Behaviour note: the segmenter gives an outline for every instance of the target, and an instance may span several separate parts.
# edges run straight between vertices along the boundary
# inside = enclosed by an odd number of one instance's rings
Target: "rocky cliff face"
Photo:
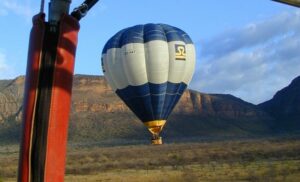
[[[205,94],[190,90],[186,90],[180,101],[175,108],[165,129],[165,135],[179,137],[184,136],[247,135],[272,132],[270,124],[273,119],[265,112],[261,110],[256,106],[230,95],[214,94]],[[75,75],[73,84],[72,105],[69,134],[70,134],[70,140],[78,141],[87,140],[95,140],[114,137],[120,138],[137,136],[142,138],[148,135],[145,129],[141,123],[118,97],[113,92],[110,87],[102,76]],[[14,125],[10,127],[20,127],[24,77],[19,77],[13,80],[0,82],[0,130],[8,123],[17,123]],[[14,132],[19,131],[15,128]]]
[[[258,109],[253,105],[231,95],[213,94],[206,94],[191,90],[185,91],[176,107],[172,113],[181,114],[195,115],[208,116],[218,116],[223,118],[236,119],[242,117],[251,117],[255,118],[262,117],[268,117],[266,113]],[[72,112],[102,112],[106,113],[111,112],[130,112],[126,105],[115,95],[103,77],[84,76],[78,75],[75,78],[73,86],[73,93]]]
[[[187,90],[183,95],[178,105],[173,112],[178,113],[182,113],[198,115],[204,116],[217,117],[232,119],[249,118],[254,118],[269,117],[264,112],[258,109],[253,105],[231,95],[217,94],[206,94],[191,90]]]
[[[72,100],[72,113],[85,112],[99,112],[103,113],[114,112],[129,112],[128,108],[123,104],[121,100],[116,97],[112,90],[103,77],[99,76],[92,76],[76,75],[73,83]]]
[[[19,122],[21,121],[21,108],[23,96],[23,88],[25,77],[20,76],[13,80],[8,81],[10,80],[2,81],[0,84],[0,124],[5,122],[6,120],[11,119],[15,120]]]

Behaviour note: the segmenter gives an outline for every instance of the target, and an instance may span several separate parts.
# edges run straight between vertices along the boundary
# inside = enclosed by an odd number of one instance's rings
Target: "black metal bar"
[[[52,32],[50,29],[50,25],[46,23],[46,31],[44,36],[44,40],[41,65],[40,76],[38,86],[37,108],[37,112],[35,114],[35,120],[33,128],[34,129],[33,134],[32,154],[31,159],[32,165],[31,174],[32,178],[32,182],[44,181],[45,167],[46,153],[47,147],[47,134],[49,123],[49,114],[50,110],[51,96],[53,85],[53,76],[55,64],[59,32]]]
[[[74,9],[72,13],[71,14],[72,16],[78,20],[79,20],[84,17],[87,13],[99,0],[85,0],[81,5]]]
[[[292,0],[271,0],[277,2],[282,3],[293,6],[300,8],[300,1]]]
[[[87,4],[89,8],[88,7],[89,11],[99,0],[86,0],[85,3],[86,4]]]

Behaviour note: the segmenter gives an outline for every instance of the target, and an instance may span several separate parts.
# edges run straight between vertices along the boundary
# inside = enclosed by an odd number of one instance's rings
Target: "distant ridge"
[[[187,90],[184,94],[168,120],[167,124],[162,134],[165,138],[170,139],[192,137],[254,137],[274,134],[278,123],[277,116],[272,114],[263,104],[258,106],[251,104],[231,95],[221,94],[208,94],[202,93],[192,90]],[[87,75],[75,75],[73,82],[72,109],[69,127],[69,140],[76,142],[95,142],[105,140],[123,139],[128,140],[141,140],[148,139],[150,136],[144,126],[113,92],[103,76]],[[0,80],[0,142],[16,142],[20,136],[20,130],[21,124],[24,77],[22,76],[12,80]]]
[[[296,130],[300,130],[300,76],[298,76],[286,87],[276,93],[272,99],[263,103],[259,104],[259,107],[266,111],[267,112],[272,116],[278,120],[278,127],[283,128],[281,129],[289,131]]]

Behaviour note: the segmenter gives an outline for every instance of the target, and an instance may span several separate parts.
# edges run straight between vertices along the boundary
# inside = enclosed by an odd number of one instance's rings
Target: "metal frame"
[[[300,8],[300,0],[271,0],[273,1],[286,4]]]
[[[61,14],[65,13],[68,14],[69,12],[70,5],[72,0],[51,0],[49,4],[49,17],[48,21],[55,24],[60,21]]]

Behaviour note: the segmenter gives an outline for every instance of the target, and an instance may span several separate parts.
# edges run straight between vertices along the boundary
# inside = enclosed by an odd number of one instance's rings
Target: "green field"
[[[113,146],[98,146],[94,145],[88,146],[73,145],[69,146],[67,159],[66,176],[65,181],[125,181],[289,181],[299,181],[300,177],[300,139],[272,139],[258,139],[254,140],[202,142],[165,144],[161,146],[141,145]],[[0,181],[16,181],[16,175],[18,156],[18,146],[10,146],[0,146]]]

